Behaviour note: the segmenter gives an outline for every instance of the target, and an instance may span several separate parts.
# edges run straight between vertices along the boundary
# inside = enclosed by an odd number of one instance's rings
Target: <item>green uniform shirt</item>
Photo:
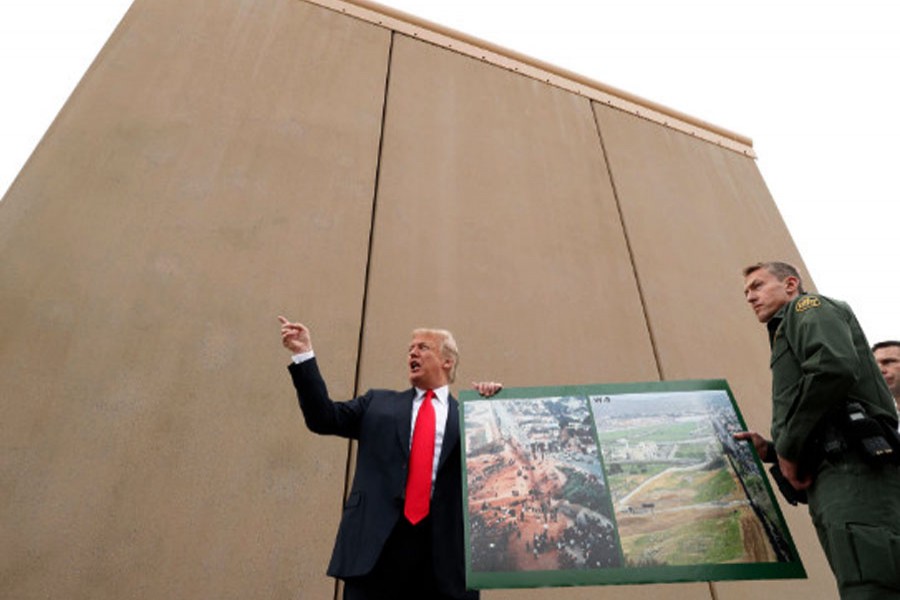
[[[771,431],[777,454],[795,462],[801,462],[806,452],[814,450],[807,445],[826,413],[848,401],[860,402],[870,416],[889,415],[896,424],[897,414],[894,402],[859,324],[849,306],[842,302],[818,295],[803,294],[782,307],[767,323],[770,338],[773,393],[773,410]]]

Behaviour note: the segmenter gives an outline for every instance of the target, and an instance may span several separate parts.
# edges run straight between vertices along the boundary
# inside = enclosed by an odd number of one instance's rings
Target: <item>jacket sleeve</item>
[[[779,455],[792,460],[799,459],[816,428],[828,412],[846,400],[849,392],[859,378],[860,366],[859,357],[855,349],[850,321],[850,314],[828,300],[820,297],[809,297],[807,304],[795,303],[790,306],[784,325],[784,335],[799,363],[800,377],[796,386],[782,434],[776,444],[776,450]]]
[[[301,411],[308,429],[314,433],[358,439],[361,421],[371,399],[370,393],[347,402],[336,402],[330,399],[325,382],[319,371],[316,359],[312,358],[299,364],[292,364],[288,367],[296,390]]]

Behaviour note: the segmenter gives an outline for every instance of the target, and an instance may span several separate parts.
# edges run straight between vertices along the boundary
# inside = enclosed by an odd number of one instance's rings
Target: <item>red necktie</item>
[[[428,515],[429,510],[435,439],[435,417],[434,408],[431,401],[434,396],[434,391],[429,389],[419,409],[415,423],[410,454],[408,476],[406,487],[404,515],[414,526]]]

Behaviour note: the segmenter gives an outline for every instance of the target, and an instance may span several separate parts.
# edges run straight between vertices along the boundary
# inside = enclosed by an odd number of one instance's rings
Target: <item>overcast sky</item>
[[[481,0],[390,0],[384,4],[583,75],[752,138],[760,169],[820,292],[851,302],[871,341],[900,338],[900,311],[895,294],[900,286],[896,237],[900,214],[897,174],[900,169],[900,19],[895,1],[712,0],[674,3],[670,0],[556,0],[549,2]],[[3,0],[0,7],[0,194],[5,192],[130,4],[130,0],[67,2],[60,0]]]

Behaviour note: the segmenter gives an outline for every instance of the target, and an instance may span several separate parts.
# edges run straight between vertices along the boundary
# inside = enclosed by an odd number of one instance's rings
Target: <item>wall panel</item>
[[[635,268],[647,306],[648,319],[660,359],[664,379],[727,378],[749,426],[767,433],[771,406],[768,344],[764,326],[759,324],[743,298],[741,267],[763,260],[786,260],[802,267],[800,257],[753,160],[655,124],[599,105],[595,106],[635,261]],[[719,599],[796,595],[829,598],[837,592],[806,510],[781,505],[811,578],[807,581],[717,584]]]
[[[479,377],[516,377],[511,385],[540,385],[564,380],[575,383],[655,377],[650,347],[617,213],[603,162],[588,102],[578,97],[409,38],[397,36],[393,53],[375,226],[361,378],[368,383],[397,363],[378,359],[374,354],[383,340],[401,333],[401,352],[411,327],[436,322],[455,329],[466,342],[460,379]],[[573,344],[573,352],[541,352],[541,347],[554,347],[560,343]],[[416,294],[400,311],[395,306],[408,294]],[[597,317],[611,311],[616,318]]]
[[[392,58],[361,365],[362,387],[405,386],[403,352],[411,329],[420,325],[447,327],[457,335],[462,355],[457,390],[477,378],[499,379],[511,386],[656,380],[657,374],[625,241],[589,102],[585,99],[434,46],[396,34]],[[653,586],[612,587],[602,593],[609,598],[653,598],[664,592]],[[666,587],[668,597],[708,599],[710,592],[704,583]],[[548,591],[489,591],[484,598],[546,598]],[[575,588],[552,591],[553,598],[595,598],[597,589]]]
[[[297,0],[200,2],[138,0],[96,60],[0,206],[0,394],[3,417],[0,427],[0,596],[7,598],[322,598],[331,596],[334,582],[323,576],[340,512],[347,443],[310,434],[303,426],[285,367],[290,358],[280,346],[276,315],[283,313],[311,324],[335,395],[352,395],[390,34],[382,29]]]

